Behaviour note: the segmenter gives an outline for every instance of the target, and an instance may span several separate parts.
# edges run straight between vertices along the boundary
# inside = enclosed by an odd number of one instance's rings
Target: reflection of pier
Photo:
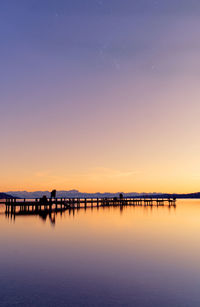
[[[14,219],[18,216],[36,216],[40,217],[44,221],[49,220],[53,225],[55,224],[57,215],[63,216],[61,215],[65,212],[68,212],[69,215],[76,216],[76,212],[78,214],[79,210],[93,210],[95,207],[97,210],[101,208],[104,209],[119,208],[121,215],[125,208],[129,206],[139,206],[145,208],[151,208],[151,210],[156,207],[170,208],[176,208],[176,200],[171,198],[172,199],[150,198],[134,198],[130,197],[124,198],[118,198],[91,198],[87,199],[73,198],[68,199],[64,198],[60,199],[47,199],[45,198],[32,200],[22,199],[9,199],[4,202],[0,202],[0,203],[5,205],[5,215],[9,218]]]
[[[102,207],[121,206],[119,207],[128,206],[162,206],[166,205],[171,206],[176,206],[176,199],[172,198],[141,198],[125,197],[103,198],[56,198],[54,199],[44,197],[40,199],[34,199],[30,200],[24,199],[18,199],[14,198],[12,199],[8,199],[4,202],[5,206],[5,214],[26,215],[43,215],[48,214],[54,212],[61,212],[65,210],[84,208]]]

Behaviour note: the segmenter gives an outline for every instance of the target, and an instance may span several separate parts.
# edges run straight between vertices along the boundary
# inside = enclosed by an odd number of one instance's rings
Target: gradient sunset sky
[[[192,192],[200,190],[200,17],[200,0],[0,0],[0,173],[0,191],[18,190],[77,189],[83,192],[119,192]]]

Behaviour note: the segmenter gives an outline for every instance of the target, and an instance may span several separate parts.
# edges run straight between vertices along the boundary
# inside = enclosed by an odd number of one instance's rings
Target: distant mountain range
[[[0,193],[0,199],[3,199],[12,198],[14,197],[10,195],[5,193]]]
[[[60,190],[62,191],[57,191],[57,197],[60,198],[60,197],[65,198],[85,198],[85,197],[89,198],[114,197],[118,196],[121,193],[125,196],[138,197],[161,197],[165,198],[169,197],[184,198],[196,198],[196,199],[200,198],[200,192],[193,193],[187,194],[182,194],[150,193],[139,193],[133,192],[127,193],[120,192],[118,193],[107,193],[109,192],[103,193],[98,192],[96,193],[84,193],[80,192],[77,190],[68,190],[70,191]],[[33,192],[21,191],[10,191],[6,193],[0,193],[0,199],[5,198],[13,197],[18,198],[26,198],[28,199],[39,198],[45,195],[50,198],[50,191],[37,191]]]

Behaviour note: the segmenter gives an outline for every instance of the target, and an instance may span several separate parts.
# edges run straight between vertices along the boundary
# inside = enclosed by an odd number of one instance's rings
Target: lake
[[[92,208],[85,210],[66,211],[43,219],[38,216],[17,216],[15,220],[5,216],[3,206],[0,210],[0,306],[155,306],[200,306],[200,200],[178,200],[176,208],[172,207],[137,207],[131,206],[122,208],[116,207]]]

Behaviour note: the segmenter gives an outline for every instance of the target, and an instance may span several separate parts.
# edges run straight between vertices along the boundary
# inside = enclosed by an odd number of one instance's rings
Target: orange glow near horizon
[[[130,92],[123,98],[117,98],[115,93],[113,100],[109,100],[112,93],[103,95],[105,96],[100,98],[107,102],[106,108],[100,105],[100,100],[95,100],[99,107],[98,112],[85,120],[84,116],[78,116],[78,121],[68,123],[65,117],[65,105],[58,111],[54,110],[54,124],[48,124],[48,119],[44,121],[42,125],[47,124],[47,128],[40,126],[40,120],[36,123],[30,119],[28,129],[15,123],[9,133],[9,141],[1,149],[0,191],[25,190],[29,191],[40,190],[50,190],[54,188],[58,190],[67,190],[76,189],[82,192],[158,192],[181,193],[198,192],[200,184],[200,168],[199,164],[200,146],[197,141],[199,129],[200,100],[200,93],[194,93],[197,84],[193,84],[187,94],[177,93],[172,86],[165,89],[159,86],[159,92],[151,97],[147,94],[142,93],[141,90],[130,90],[130,85],[126,84]],[[144,110],[140,105],[136,108],[131,101],[142,101],[147,103]],[[156,84],[148,85],[148,91],[152,93]],[[189,96],[193,100],[192,107],[188,104]],[[125,106],[121,105],[121,100],[126,101]],[[40,114],[39,119],[46,115]],[[18,133],[23,127],[22,134]]]

